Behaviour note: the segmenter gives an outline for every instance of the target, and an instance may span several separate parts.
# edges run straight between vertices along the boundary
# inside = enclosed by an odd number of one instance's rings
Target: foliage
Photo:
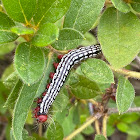
[[[139,97],[135,97],[135,91],[133,86],[127,77],[131,77],[125,69],[123,73],[118,71],[126,66],[131,67],[130,64],[140,51],[140,2],[137,0],[130,1],[122,0],[68,0],[51,0],[47,1],[41,0],[2,0],[2,5],[0,8],[0,59],[4,59],[4,56],[14,50],[15,51],[14,60],[10,66],[4,71],[0,80],[0,115],[6,118],[8,124],[6,130],[8,140],[40,139],[57,140],[61,140],[69,135],[83,124],[91,114],[89,113],[88,106],[89,99],[95,100],[102,105],[106,100],[108,108],[116,107],[121,115],[115,114],[110,115],[107,124],[107,136],[111,136],[115,130],[115,126],[119,130],[127,134],[131,137],[140,137],[139,130],[140,132],[139,120],[140,116],[138,113],[124,114],[131,107],[139,107]],[[32,131],[32,136],[29,136],[28,131],[24,129],[24,125],[35,124],[31,118],[31,109],[36,105],[32,102],[43,93],[49,80],[49,73],[54,71],[53,62],[58,60],[56,54],[66,53],[69,49],[74,49],[81,45],[92,45],[97,43],[98,41],[101,46],[103,55],[102,59],[89,59],[83,62],[75,69],[73,69],[68,77],[66,82],[53,104],[51,109],[52,111],[48,128],[44,134],[35,134]],[[74,139],[79,140],[83,140],[85,135],[89,135],[95,132],[94,128],[89,125],[86,129],[81,131]],[[106,135],[96,135],[94,140],[105,140]],[[98,26],[97,36],[98,34],[98,40],[90,33]],[[114,93],[116,93],[116,102],[110,100]],[[139,72],[133,78],[139,77],[140,80]],[[95,106],[95,112],[100,110],[97,109]],[[10,121],[12,117],[12,122]]]

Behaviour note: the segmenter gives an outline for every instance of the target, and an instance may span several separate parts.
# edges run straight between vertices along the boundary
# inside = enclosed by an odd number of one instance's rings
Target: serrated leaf
[[[81,70],[86,77],[92,81],[94,81],[98,83],[114,83],[114,77],[112,72],[109,67],[108,67],[104,61],[97,59],[89,59],[85,61],[81,64],[80,68],[81,66]]]
[[[16,27],[12,27],[11,30],[12,32],[18,34],[19,35],[32,34],[34,33],[34,30],[32,28],[28,28],[24,26],[14,26]]]
[[[19,94],[21,87],[22,89],[22,84],[21,80],[17,80],[17,81],[10,94],[8,97],[8,98],[5,103],[4,106],[5,107],[11,109],[13,109],[16,102],[17,97],[18,99],[18,94]]]
[[[70,83],[69,81],[70,88],[73,94],[77,97],[81,99],[88,99],[93,98],[98,95],[102,93],[101,92],[97,84],[93,81],[92,81],[81,75],[75,74],[73,74],[70,78]]]
[[[37,0],[2,0],[2,2],[6,11],[11,18],[18,22],[25,23],[27,24],[31,19],[34,13],[36,8],[36,4]]]
[[[49,78],[50,68],[52,68],[52,61],[53,61],[52,57],[52,53],[49,53],[48,56],[47,61],[47,65],[45,71],[45,73],[44,73],[42,78],[41,81],[40,81],[33,85],[29,86],[25,84],[24,84],[22,89],[19,94],[18,98],[16,102],[13,115],[12,126],[14,136],[17,140],[21,140],[22,138],[22,133],[23,127],[25,123],[28,113],[29,110],[33,102],[34,98],[35,98],[41,94],[45,89],[46,83],[47,85],[47,81]]]
[[[55,122],[50,124],[49,128],[47,130],[47,139],[54,140],[62,140],[64,135],[63,133],[63,129],[61,125],[57,122],[55,120]]]
[[[102,135],[95,135],[95,140],[106,140],[106,138]]]
[[[28,43],[21,43],[17,48],[16,50],[14,62],[15,66],[16,69],[18,74],[24,82],[28,84],[32,84],[40,79],[43,74],[44,69],[45,65],[45,59],[44,54],[40,48],[33,46],[32,46]]]
[[[139,52],[140,48],[140,37],[139,33],[140,29],[140,22],[136,15],[133,15],[135,14],[128,12],[130,13],[125,14],[118,11],[114,8],[108,8],[103,15],[100,20],[100,23],[98,29],[98,38],[100,43],[102,47],[102,51],[107,60],[116,68],[120,68],[125,66],[130,63]]]
[[[113,4],[115,7],[116,8],[120,11],[126,13],[130,11],[131,9],[130,8],[124,0],[111,0]]]
[[[76,48],[84,38],[83,33],[82,35],[79,31],[69,28],[65,28],[61,30],[60,29],[59,37],[57,41],[53,44],[52,45],[55,49],[62,50],[67,50]]]
[[[104,5],[105,0],[97,0],[99,1],[93,0],[72,0],[71,5],[66,15],[64,22],[64,28],[72,28],[77,30],[81,32],[82,33],[84,33],[88,31],[92,26],[98,17],[102,9],[102,8]]]
[[[11,42],[17,39],[18,38],[18,34],[17,36],[16,34],[11,32],[10,29],[11,27],[15,26],[15,24],[5,13],[1,12],[0,13],[0,44]]]
[[[55,23],[58,20],[63,17],[66,12],[68,9],[70,5],[71,0],[52,0],[46,1],[42,0],[38,0],[36,14],[35,12],[34,18],[33,16],[36,25],[39,26],[40,23],[43,24],[47,22]]]
[[[127,79],[122,76],[120,76],[118,80],[118,85],[116,95],[116,99],[117,107],[119,111],[120,114],[127,111],[131,105],[133,101],[135,96],[135,92],[133,87],[131,83],[130,83],[128,79]]]
[[[58,39],[59,31],[58,27],[51,23],[47,23],[43,25],[39,28],[39,29],[34,36],[31,41],[31,43],[37,46],[42,47],[46,46],[52,43],[56,40]]]
[[[134,0],[130,3],[132,7],[136,12],[140,13],[140,0]]]

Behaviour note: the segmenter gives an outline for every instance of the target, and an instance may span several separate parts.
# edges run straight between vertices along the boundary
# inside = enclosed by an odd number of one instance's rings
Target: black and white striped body
[[[60,90],[64,83],[69,72],[72,67],[73,66],[79,62],[85,59],[92,57],[96,57],[101,51],[101,50],[99,45],[93,45],[91,46],[85,47],[81,47],[81,48],[70,51],[68,54],[64,55],[56,70],[56,72],[53,77],[52,81],[48,89],[47,93],[44,97],[41,104],[40,105],[40,109],[39,113],[42,114],[47,114],[49,109],[51,105],[55,99]]]

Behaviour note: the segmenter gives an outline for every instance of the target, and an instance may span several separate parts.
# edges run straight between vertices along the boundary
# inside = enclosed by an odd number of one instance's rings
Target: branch
[[[63,139],[65,140],[69,140],[76,136],[78,134],[91,124],[97,119],[99,119],[102,115],[100,113],[96,113],[98,114],[94,114],[96,115],[94,116],[89,119],[88,120],[88,121],[84,123],[81,127],[77,129],[68,136],[65,138]]]
[[[67,51],[62,51],[54,49],[51,45],[48,45],[47,48],[48,48],[53,52],[57,53],[58,54],[65,54],[69,52]]]
[[[140,107],[136,107],[132,108],[129,108],[126,113],[129,112],[140,112]],[[108,111],[108,115],[111,114],[115,113],[119,113],[118,109],[116,108],[109,108]]]
[[[98,102],[92,99],[87,99],[88,101],[97,106],[99,105]]]
[[[116,69],[111,66],[109,66],[113,71],[124,75],[132,78],[139,79],[140,79],[140,73],[138,72],[136,72],[124,69]]]
[[[101,134],[99,126],[99,121],[97,120],[95,120],[95,126],[96,132],[99,136]]]
[[[38,132],[40,137],[42,137],[42,123],[39,123],[39,132]]]
[[[107,131],[107,120],[108,116],[106,114],[103,118],[103,127],[102,132],[104,137],[107,137],[107,133],[106,135]]]

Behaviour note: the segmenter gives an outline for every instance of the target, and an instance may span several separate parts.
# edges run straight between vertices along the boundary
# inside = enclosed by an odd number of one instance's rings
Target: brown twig
[[[109,108],[107,114],[109,115],[115,113],[119,113],[118,109],[116,108]],[[132,108],[129,108],[126,113],[129,112],[140,112],[140,107],[136,107]]]

